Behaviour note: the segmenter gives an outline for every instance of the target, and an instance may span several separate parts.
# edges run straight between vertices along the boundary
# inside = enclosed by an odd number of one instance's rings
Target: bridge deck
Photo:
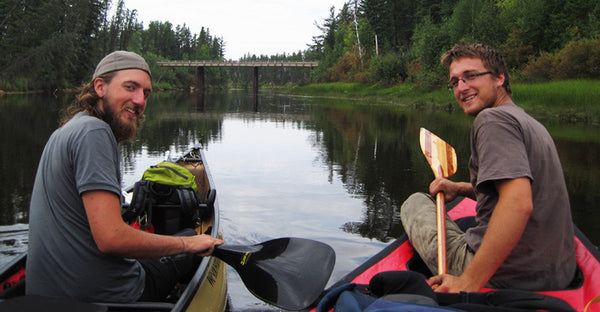
[[[157,64],[164,67],[230,67],[306,67],[313,68],[318,66],[318,61],[242,61],[244,62],[236,61],[211,61],[207,60],[195,61],[158,61]]]

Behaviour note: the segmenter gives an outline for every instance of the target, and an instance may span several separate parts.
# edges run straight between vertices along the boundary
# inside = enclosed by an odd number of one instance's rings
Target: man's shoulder
[[[78,113],[62,127],[64,131],[79,133],[79,134],[96,130],[106,130],[110,131],[110,126],[104,121],[96,117],[94,117],[84,112]]]
[[[107,123],[99,118],[90,115],[86,112],[79,112],[68,122],[64,125],[70,125],[68,124],[80,126],[81,125],[85,125],[93,127],[107,127],[108,125]]]
[[[116,141],[109,125],[99,118],[91,116],[86,113],[82,112],[77,114],[60,128],[55,131],[52,136],[53,141],[61,142],[78,145],[83,144],[98,144],[98,142],[112,142],[113,140],[116,146]]]
[[[512,103],[505,103],[505,104],[495,107],[486,108],[480,112],[477,116],[477,118],[492,118],[502,116],[513,116],[517,115],[526,114],[524,110],[520,107]]]
[[[474,121],[474,125],[483,125],[495,122],[502,122],[521,123],[526,120],[535,120],[531,116],[526,113],[522,108],[518,106],[513,103],[508,103],[492,108],[487,108],[481,111],[477,116]]]

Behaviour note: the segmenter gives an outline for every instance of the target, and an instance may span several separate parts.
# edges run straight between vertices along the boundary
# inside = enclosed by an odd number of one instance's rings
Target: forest
[[[511,68],[512,77],[521,83],[571,79],[600,79],[600,3],[596,0],[349,0],[340,8],[331,7],[328,15],[314,18],[319,31],[304,51],[284,51],[276,55],[255,55],[250,52],[240,60],[316,60],[320,62],[316,69],[265,68],[260,70],[261,85],[278,86],[324,82],[356,82],[372,85],[392,86],[402,84],[411,84],[419,88],[430,89],[444,86],[446,78],[439,61],[441,55],[459,40],[476,41],[494,46],[502,52]],[[137,19],[137,11],[128,9],[126,1],[96,0],[3,0],[0,4],[0,91],[48,91],[74,89],[90,79],[93,68],[101,57],[114,50],[133,50],[146,58],[152,68],[154,83],[157,88],[188,88],[194,83],[194,70],[187,68],[161,68],[155,63],[160,60],[223,60],[227,48],[226,39],[209,33],[210,25],[206,25],[197,33],[192,33],[187,25],[173,25],[178,21],[153,21],[145,25]],[[251,83],[251,68],[206,68],[206,78],[210,88],[248,87]]]

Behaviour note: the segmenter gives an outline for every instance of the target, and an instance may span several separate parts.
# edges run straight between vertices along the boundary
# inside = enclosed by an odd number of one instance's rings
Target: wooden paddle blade
[[[248,289],[254,296],[274,306],[287,310],[304,310],[316,301],[324,289],[333,270],[335,262],[335,252],[330,246],[313,240],[298,238],[280,238],[250,246],[234,246],[222,245],[215,248],[213,255],[226,262],[235,269]]]
[[[420,128],[420,142],[421,148],[436,177],[436,178],[441,177],[446,178],[452,176],[457,171],[457,162],[456,153],[453,147],[425,128]]]

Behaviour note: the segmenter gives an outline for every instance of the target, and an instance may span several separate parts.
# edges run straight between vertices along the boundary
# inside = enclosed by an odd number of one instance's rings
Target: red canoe
[[[576,257],[579,270],[578,275],[569,289],[557,291],[542,291],[541,294],[557,297],[566,301],[577,311],[582,311],[590,301],[600,294],[600,252],[579,229],[575,226]],[[393,270],[415,270],[415,252],[405,234],[357,268],[332,285],[329,289],[333,289],[347,283],[368,284],[371,278],[378,273]],[[475,216],[475,208],[476,202],[467,198],[447,204],[448,214],[454,220]],[[600,312],[600,304],[591,304],[587,311],[593,311]],[[491,289],[482,289],[483,292]]]

